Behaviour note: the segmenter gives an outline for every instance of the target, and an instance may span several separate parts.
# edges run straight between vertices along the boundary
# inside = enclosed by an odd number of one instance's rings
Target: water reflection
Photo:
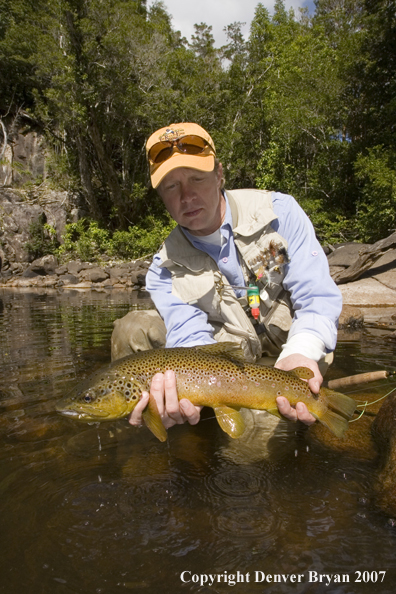
[[[147,592],[151,594],[182,592],[213,592],[320,593],[356,593],[373,591],[373,584],[355,583],[355,570],[387,571],[385,581],[374,586],[381,594],[393,592],[396,584],[395,533],[373,503],[372,478],[376,468],[375,450],[362,455],[357,445],[353,454],[323,444],[313,433],[285,434],[281,455],[262,455],[249,444],[239,450],[219,428],[210,410],[196,427],[173,427],[167,444],[159,443],[146,428],[132,429],[125,420],[98,426],[79,424],[55,415],[54,402],[76,383],[110,358],[110,337],[113,321],[134,307],[147,307],[147,301],[136,299],[136,294],[123,291],[106,294],[86,293],[44,294],[2,291],[0,317],[0,532],[1,536],[0,591],[14,594]],[[378,368],[391,368],[395,359],[395,345],[381,336],[363,332],[358,341],[339,344],[333,375],[345,375]],[[348,575],[351,582],[327,585],[308,581],[308,572],[341,573]],[[193,575],[211,574],[222,577],[210,586],[179,577],[184,572]],[[263,575],[289,576],[293,574],[305,575],[301,583],[262,582]],[[380,383],[358,397],[374,399],[389,390],[389,385]],[[230,586],[225,577],[239,572],[251,581]]]

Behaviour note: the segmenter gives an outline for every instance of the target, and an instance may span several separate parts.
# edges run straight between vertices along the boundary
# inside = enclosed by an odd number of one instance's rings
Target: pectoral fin
[[[214,408],[215,414],[218,422],[223,431],[225,431],[231,438],[236,438],[240,437],[243,433],[245,429],[245,424],[241,415],[238,411],[233,408],[226,406],[221,406]]]
[[[160,417],[156,402],[153,396],[150,394],[149,402],[142,414],[143,419],[146,425],[155,436],[162,442],[167,441],[167,433],[165,427],[164,427]]]

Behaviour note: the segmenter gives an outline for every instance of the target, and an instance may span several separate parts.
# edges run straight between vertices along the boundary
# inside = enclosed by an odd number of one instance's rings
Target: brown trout
[[[128,356],[97,372],[58,403],[56,407],[58,412],[71,418],[87,422],[110,421],[125,417],[131,413],[139,400],[143,391],[149,391],[151,380],[155,373],[170,369],[175,371],[179,399],[186,398],[196,405],[212,407],[221,428],[233,438],[241,437],[245,427],[239,408],[262,409],[280,417],[275,399],[279,396],[285,396],[293,406],[299,401],[304,402],[311,414],[340,438],[348,426],[348,420],[354,414],[356,402],[349,397],[322,387],[318,395],[313,394],[304,380],[313,376],[312,370],[301,368],[288,372],[270,367],[244,362],[242,352],[237,345],[230,343],[218,343],[200,347],[155,349]],[[166,441],[167,434],[160,417],[154,398],[150,396],[150,400],[143,414],[144,422],[159,440]]]

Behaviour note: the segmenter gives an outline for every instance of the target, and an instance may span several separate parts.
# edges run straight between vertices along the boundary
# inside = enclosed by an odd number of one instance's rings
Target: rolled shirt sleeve
[[[287,266],[283,286],[290,292],[294,313],[293,322],[288,335],[288,339],[281,356],[296,353],[304,354],[311,353],[311,358],[318,360],[320,344],[317,340],[312,342],[312,351],[309,350],[309,335],[314,336],[323,343],[323,353],[333,351],[336,345],[338,320],[342,307],[342,298],[341,293],[331,277],[326,256],[315,235],[314,229],[307,215],[292,197],[284,194],[273,193],[273,206],[278,219],[272,223],[272,227],[288,241],[288,250],[291,262]]]

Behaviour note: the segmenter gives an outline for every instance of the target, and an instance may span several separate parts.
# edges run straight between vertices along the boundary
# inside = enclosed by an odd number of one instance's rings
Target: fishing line
[[[349,424],[358,420],[365,414],[366,410],[367,407],[376,403],[379,402],[387,397],[391,394],[396,390],[396,387],[389,392],[380,398],[372,402],[367,401],[363,403],[359,404],[357,404],[357,408],[362,407],[363,407],[363,409],[359,416],[355,419],[349,421]]]

